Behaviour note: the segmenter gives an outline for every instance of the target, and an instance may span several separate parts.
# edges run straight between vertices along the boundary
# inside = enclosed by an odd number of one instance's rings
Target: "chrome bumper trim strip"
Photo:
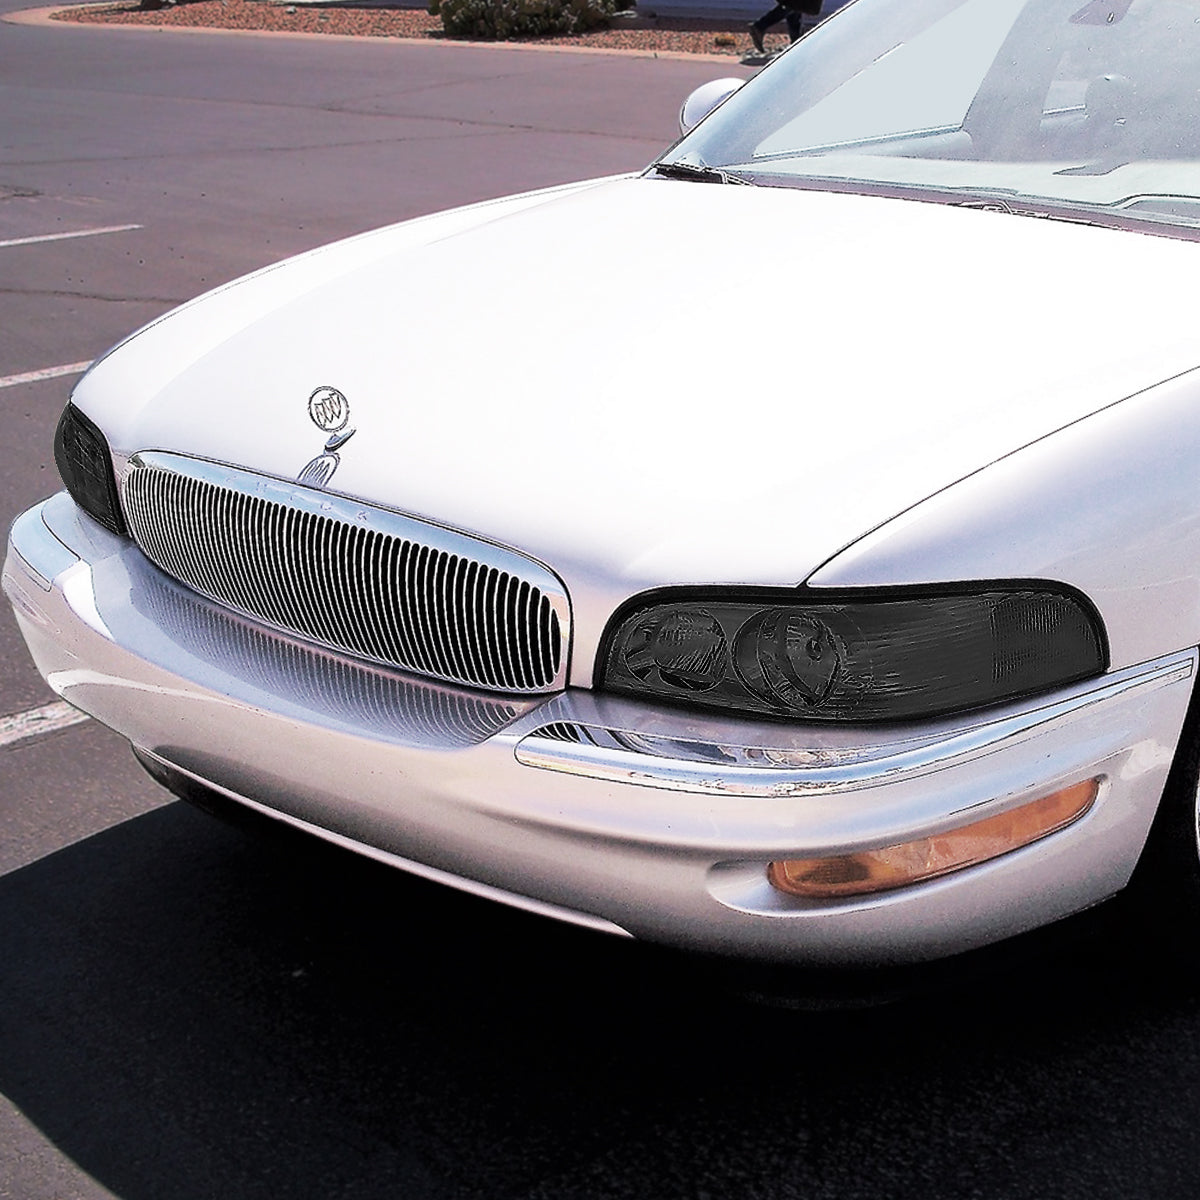
[[[1090,706],[1139,689],[1155,689],[1192,677],[1198,654],[1191,650],[1110,674],[1097,687],[1094,681],[1032,708],[1008,709],[1000,716],[915,737],[882,736],[878,743],[845,747],[804,747],[801,733],[794,738],[796,747],[725,745],[569,721],[543,725],[523,737],[514,750],[518,761],[526,766],[615,782],[697,793],[758,797],[777,797],[862,790],[898,779],[919,777],[1020,742]]]

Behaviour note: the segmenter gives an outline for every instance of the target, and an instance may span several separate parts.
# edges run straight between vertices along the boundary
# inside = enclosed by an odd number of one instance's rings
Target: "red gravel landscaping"
[[[193,27],[417,39],[448,40],[438,18],[421,9],[366,7],[320,7],[311,4],[293,5],[255,0],[192,0],[161,10],[143,10],[135,3],[92,5],[55,12],[53,19],[86,23],[114,23],[169,27]],[[739,58],[752,48],[743,22],[725,23],[663,19],[655,23],[641,22],[645,27],[614,27],[571,36],[553,36],[527,40],[537,44],[655,53],[716,55]],[[772,35],[778,48],[786,44],[786,34]]]

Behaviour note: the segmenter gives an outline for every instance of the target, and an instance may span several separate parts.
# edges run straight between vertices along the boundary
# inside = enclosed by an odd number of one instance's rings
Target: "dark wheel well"
[[[1200,681],[1199,677],[1195,683],[1173,760],[1151,829],[1127,891],[1132,902],[1153,910],[1153,926],[1167,933],[1200,929],[1200,849],[1197,844],[1197,788],[1200,781]]]

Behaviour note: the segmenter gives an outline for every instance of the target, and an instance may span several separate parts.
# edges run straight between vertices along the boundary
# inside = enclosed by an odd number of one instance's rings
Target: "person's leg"
[[[761,53],[764,49],[763,37],[767,30],[787,16],[790,11],[781,4],[777,4],[772,9],[748,25],[748,29],[755,48]]]
[[[822,6],[822,0],[799,0],[788,12],[789,19],[788,26],[791,40],[795,41],[819,22]]]

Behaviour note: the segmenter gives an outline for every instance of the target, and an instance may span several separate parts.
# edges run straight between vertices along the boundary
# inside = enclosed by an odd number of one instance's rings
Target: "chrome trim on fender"
[[[753,797],[774,797],[861,790],[901,777],[914,778],[1014,745],[1090,706],[1134,690],[1158,688],[1193,676],[1198,654],[1190,650],[1110,674],[1097,686],[1093,680],[1034,708],[1007,709],[997,717],[913,737],[883,736],[876,744],[832,747],[726,745],[568,721],[546,724],[524,736],[515,748],[516,758],[522,765],[608,781],[688,792]],[[800,743],[803,731],[792,738]]]

